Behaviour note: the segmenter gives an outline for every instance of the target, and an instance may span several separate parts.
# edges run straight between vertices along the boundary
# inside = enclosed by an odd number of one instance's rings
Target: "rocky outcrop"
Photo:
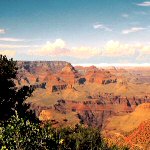
[[[68,63],[64,61],[19,61],[17,62],[18,68],[18,73],[17,77],[18,85],[32,85],[36,83],[37,82],[41,83],[42,82],[43,82],[46,77],[46,76],[56,73],[60,72]]]
[[[89,110],[85,110],[81,111],[78,115],[79,119],[80,119],[81,123],[83,123],[89,126],[96,127],[100,128],[101,130],[105,124],[106,120],[110,117],[116,114],[111,110],[103,110],[99,111]]]
[[[150,103],[143,103],[136,108],[134,112],[120,116],[114,116],[107,121],[107,124],[103,132],[105,137],[111,141],[111,143],[116,144],[122,146],[126,146],[130,147],[131,150],[139,149],[140,150],[149,150],[150,146],[150,129],[149,131],[150,125],[150,114],[149,116],[150,110]]]
[[[62,71],[58,73],[58,76],[64,81],[68,84],[72,85],[72,86],[76,83],[77,79],[80,75],[71,64],[67,64],[62,70]]]
[[[60,78],[53,74],[54,75],[50,75],[46,76],[47,77],[43,80],[46,82],[46,89],[49,90],[50,94],[52,92],[55,92],[63,90],[67,88],[68,87],[67,83],[60,79]]]
[[[149,107],[150,109],[150,103],[144,103],[140,105],[131,113],[127,114],[126,114],[119,116],[115,116],[109,119],[107,124],[105,128],[105,130],[111,130],[117,132],[126,133],[130,132],[139,126],[143,121],[148,120],[150,119],[150,114],[149,116],[150,111]]]
[[[38,72],[38,73],[42,71],[49,71],[53,73],[56,73],[62,70],[62,68],[64,68],[68,63],[69,62],[61,61],[19,61],[17,62],[18,64],[19,69],[23,69],[26,70],[31,73],[34,74]]]
[[[73,109],[74,110],[78,112],[78,116],[84,124],[86,124],[90,126],[94,126],[98,127],[102,129],[105,126],[107,119],[115,115],[120,115],[133,112],[136,106],[141,104],[146,102],[150,102],[150,98],[146,100],[144,98],[139,101],[139,99],[127,98],[126,97],[124,98],[117,96],[111,97],[113,96],[107,94],[103,96],[101,96],[94,102],[93,100],[89,101],[84,101],[83,103],[85,106],[80,107],[81,109],[78,108],[79,104],[75,106],[74,104]],[[137,105],[134,104],[134,102],[137,104]]]
[[[86,81],[92,83],[103,84],[116,83],[117,81],[117,80],[116,76],[112,75],[109,71],[101,70],[97,70],[99,71],[90,71],[85,75]]]
[[[61,71],[56,74],[49,74],[45,77],[44,82],[46,82],[46,88],[49,89],[50,92],[55,92],[63,90],[70,88],[73,88],[74,84],[75,84],[77,79],[79,76],[78,72],[76,71],[72,65],[68,63]]]
[[[51,112],[48,110],[42,110],[39,116],[39,119],[43,121],[46,121],[51,120],[52,116]]]
[[[79,121],[89,126],[97,127],[101,129],[105,128],[105,126],[107,123],[107,119],[112,117],[113,116],[118,115],[116,116],[121,115],[133,112],[136,106],[141,104],[142,103],[146,102],[150,102],[150,98],[144,99],[146,98],[142,98],[139,102],[139,99],[135,98],[131,98],[115,96],[114,95],[109,93],[101,94],[101,95],[94,99],[92,97],[88,100],[82,101],[76,101],[62,100],[64,99],[58,100],[56,104],[54,104],[54,111],[56,111],[61,114],[66,114],[67,116],[67,113],[72,112],[76,113],[78,118],[81,120]],[[134,104],[135,101],[137,105]]]
[[[59,100],[58,99],[57,104],[54,105],[54,109],[63,114],[66,114],[66,106],[65,108],[66,103],[65,100]]]
[[[75,68],[80,74],[84,76],[85,75],[90,71],[98,71],[99,69],[95,66],[84,67],[82,66],[75,66]]]
[[[150,148],[150,120],[147,120],[143,122],[137,127],[139,128],[134,129],[134,130],[131,134],[126,137],[125,138],[125,143],[126,143],[131,146],[134,150],[136,145],[138,147],[145,150],[149,150]]]

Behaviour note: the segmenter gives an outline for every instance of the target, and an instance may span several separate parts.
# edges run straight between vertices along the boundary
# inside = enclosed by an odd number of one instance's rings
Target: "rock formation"
[[[17,86],[32,85],[36,88],[31,97],[26,101],[32,104],[32,108],[36,111],[37,116],[43,121],[50,120],[55,125],[74,125],[80,122],[90,126],[99,127],[103,131],[107,133],[111,133],[113,134],[106,137],[112,136],[112,139],[121,139],[121,142],[131,145],[137,145],[145,148],[146,145],[142,145],[143,141],[150,137],[148,132],[150,115],[149,107],[150,99],[150,68],[148,67],[141,68],[131,67],[97,67],[93,66],[87,67],[78,66],[74,67],[69,63],[61,61],[56,61],[42,62],[40,61],[36,62],[18,62],[19,71],[15,82]],[[140,134],[140,129],[143,133],[144,137]],[[140,141],[136,138],[139,137]]]
[[[60,75],[60,78],[64,81],[69,85],[71,86],[69,87],[73,87],[73,86],[76,82],[77,79],[80,75],[79,74],[71,64],[67,64],[58,74],[59,77]]]
[[[149,91],[150,87],[148,84],[148,76],[150,79],[150,75],[148,69],[144,69],[143,75],[140,69],[133,68],[133,70],[129,68],[105,67],[100,67],[98,68],[94,66],[86,67],[82,67],[80,66],[74,67],[69,63],[61,61],[46,61],[42,62],[40,61],[36,62],[18,62],[19,70],[18,74],[18,78],[16,82],[18,86],[27,85],[34,85],[35,88],[37,88],[33,94],[33,96],[27,101],[31,102],[35,102],[40,105],[44,105],[47,106],[47,104],[51,105],[55,111],[62,108],[60,105],[55,105],[58,99],[64,99],[66,103],[63,107],[70,112],[74,112],[84,123],[93,125],[95,126],[104,127],[106,122],[108,118],[114,115],[118,115],[133,112],[136,107],[141,104],[150,101],[150,95]],[[136,77],[140,82],[133,82]]]
[[[107,138],[111,138],[110,140],[115,144],[117,144],[123,146],[129,146],[131,150],[137,149],[144,150],[149,150],[150,146],[150,129],[149,131],[150,125],[150,114],[149,116],[150,110],[150,103],[143,103],[137,107],[133,113],[121,116],[115,116],[109,119],[108,123],[105,128],[104,131],[105,131],[104,134]]]
[[[117,78],[108,71],[102,70],[104,71],[100,70],[97,70],[99,71],[91,71],[87,72],[86,76],[85,77],[87,82],[94,83],[103,84],[116,83],[117,82]]]
[[[18,73],[18,80],[19,84],[35,84],[37,81],[41,83],[45,79],[47,75],[57,73],[63,69],[61,68],[63,68],[69,63],[62,61],[18,61],[18,70],[19,68]],[[27,81],[27,83],[23,81],[26,79]]]

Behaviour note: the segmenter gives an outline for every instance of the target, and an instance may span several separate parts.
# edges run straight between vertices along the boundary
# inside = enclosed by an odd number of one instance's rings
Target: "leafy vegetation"
[[[33,111],[29,111],[30,105],[26,104],[25,101],[31,95],[33,91],[32,87],[25,86],[20,89],[17,88],[14,83],[14,79],[16,78],[17,72],[16,61],[15,63],[12,59],[8,60],[6,56],[0,55],[0,149],[3,150],[122,150],[115,146],[109,149],[107,145],[103,140],[98,129],[89,127],[85,127],[82,125],[77,125],[73,128],[69,127],[65,128],[54,128],[48,123],[43,124],[39,122],[35,115]]]
[[[120,149],[115,146],[111,147],[113,148],[108,148],[106,144],[102,139],[99,130],[90,127],[86,127],[86,128],[81,125],[76,125],[76,127],[74,128],[67,127],[67,128],[58,129],[54,128],[49,124],[45,124],[41,125],[37,123],[34,123],[28,120],[22,119],[24,118],[19,118],[18,114],[16,113],[15,115],[10,118],[7,122],[7,126],[5,123],[1,123],[0,130],[0,143],[1,149],[20,150],[69,150],[122,150]],[[127,150],[125,149],[121,149],[123,150]]]

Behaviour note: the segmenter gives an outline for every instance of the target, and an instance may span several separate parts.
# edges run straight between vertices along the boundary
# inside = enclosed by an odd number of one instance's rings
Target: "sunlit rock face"
[[[117,82],[117,79],[115,75],[113,75],[108,71],[103,70],[99,70],[97,71],[91,71],[87,72],[85,77],[87,81],[88,82],[92,83],[105,84],[113,83]]]
[[[63,80],[67,83],[73,86],[76,82],[77,79],[80,75],[71,64],[67,64],[62,70],[59,74],[58,72],[58,76],[60,76],[62,80]]]
[[[74,67],[69,63],[61,61],[56,61],[42,62],[18,62],[19,69],[17,79],[15,82],[17,86],[30,85],[34,85],[35,89],[32,96],[26,101],[37,105],[34,108],[42,120],[55,120],[54,122],[58,124],[64,123],[69,125],[70,123],[73,124],[77,123],[82,122],[87,125],[97,127],[104,129],[108,122],[108,119],[116,115],[118,116],[123,115],[134,112],[135,108],[143,103],[150,102],[150,95],[149,91],[150,89],[149,82],[150,74],[146,68],[142,70],[138,68],[128,68],[106,67],[97,67],[93,66],[87,67],[78,66]],[[61,101],[59,100],[64,100],[65,102]],[[67,121],[62,121],[67,119]],[[73,117],[75,121],[72,120]]]
[[[145,150],[149,150],[150,146],[150,129],[149,131],[150,125],[150,114],[149,116],[150,110],[150,103],[144,103],[137,106],[137,108],[133,112],[129,114],[125,114],[120,116],[113,116],[113,117],[108,119],[106,125],[104,129],[104,134],[112,143],[117,144],[123,146],[129,146],[131,150],[138,149]]]

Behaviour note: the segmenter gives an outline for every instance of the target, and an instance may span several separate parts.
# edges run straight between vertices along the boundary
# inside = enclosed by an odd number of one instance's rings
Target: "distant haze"
[[[90,66],[103,67],[108,67],[106,66],[110,67],[112,66],[119,67],[150,67],[150,63],[137,64],[133,63],[129,64],[113,63],[102,63],[98,64],[73,64],[73,66],[83,66],[87,67]]]

